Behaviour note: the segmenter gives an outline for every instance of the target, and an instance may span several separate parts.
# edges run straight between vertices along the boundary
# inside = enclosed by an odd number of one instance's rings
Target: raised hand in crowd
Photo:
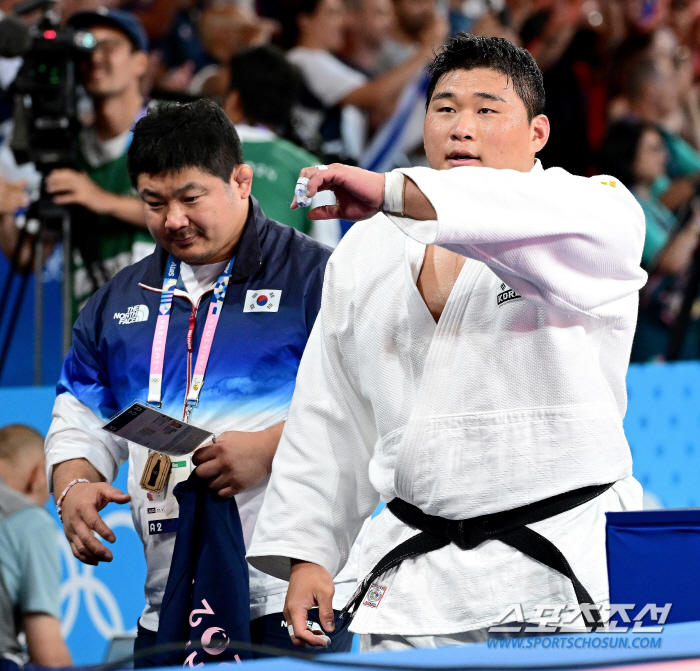
[[[695,252],[700,240],[700,211],[695,210],[686,224],[668,243],[658,255],[655,266],[656,271],[665,274],[679,276],[686,272],[690,267]]]
[[[532,54],[541,70],[546,72],[559,62],[564,53],[568,48],[583,22],[584,16],[583,8],[584,4],[583,0],[567,0],[562,2],[558,1],[549,3],[550,12],[547,22],[539,35],[526,46]]]

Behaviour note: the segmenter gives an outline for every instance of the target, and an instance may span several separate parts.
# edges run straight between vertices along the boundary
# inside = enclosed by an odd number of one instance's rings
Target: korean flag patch
[[[269,289],[262,289],[258,290],[247,290],[243,312],[277,312],[279,307],[282,291]]]

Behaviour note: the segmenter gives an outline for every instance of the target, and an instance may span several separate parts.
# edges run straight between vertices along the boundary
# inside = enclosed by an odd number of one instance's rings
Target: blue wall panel
[[[700,364],[695,362],[630,366],[627,380],[629,401],[625,424],[625,431],[632,451],[635,475],[647,493],[653,494],[665,508],[694,507],[700,505]]]

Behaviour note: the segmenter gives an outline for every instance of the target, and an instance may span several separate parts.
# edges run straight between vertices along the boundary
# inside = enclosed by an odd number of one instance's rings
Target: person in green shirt
[[[92,100],[94,108],[94,123],[81,132],[79,162],[75,169],[63,168],[52,171],[45,180],[47,192],[53,195],[56,203],[71,206],[74,250],[73,287],[73,319],[93,293],[120,270],[151,253],[155,244],[146,228],[142,204],[133,192],[126,167],[126,153],[130,143],[132,126],[147,112],[146,102],[139,89],[148,64],[148,41],[145,31],[136,17],[126,12],[102,9],[94,12],[81,12],[70,18],[69,23],[76,29],[89,30],[95,37],[97,45],[93,52],[80,63],[81,83]]]
[[[271,46],[263,46],[245,50],[234,56],[230,64],[230,89],[224,101],[223,108],[229,119],[234,123],[242,144],[244,160],[253,169],[254,177],[252,193],[268,217],[293,227],[331,246],[335,246],[340,238],[338,221],[311,222],[303,209],[290,210],[290,206],[299,172],[305,167],[320,163],[320,159],[280,136],[289,130],[291,111],[301,92],[301,76],[295,66],[288,62],[281,51]]]

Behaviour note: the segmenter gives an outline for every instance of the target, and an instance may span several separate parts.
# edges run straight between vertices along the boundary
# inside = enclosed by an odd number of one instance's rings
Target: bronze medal
[[[171,460],[169,456],[156,452],[151,452],[146,463],[140,482],[140,488],[157,494],[163,491],[171,468]]]

